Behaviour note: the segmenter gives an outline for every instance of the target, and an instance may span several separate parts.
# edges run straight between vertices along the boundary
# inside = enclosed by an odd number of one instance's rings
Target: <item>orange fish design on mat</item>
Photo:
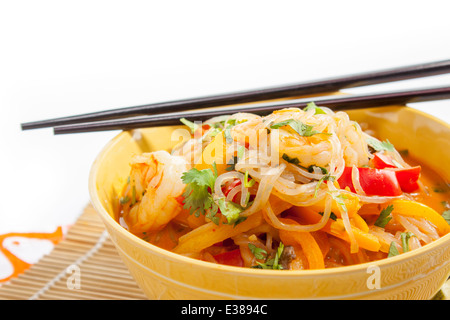
[[[62,227],[58,227],[54,232],[50,233],[18,233],[14,232],[0,235],[0,251],[4,256],[10,263],[13,269],[8,276],[2,278],[0,277],[0,282],[4,282],[9,280],[12,278],[17,276],[25,271],[31,267],[32,263],[25,261],[25,259],[21,259],[18,255],[10,251],[4,241],[11,240],[8,245],[19,246],[21,241],[15,239],[16,237],[21,238],[33,239],[46,240],[50,241],[53,246],[57,244],[60,240],[61,241],[64,235]]]

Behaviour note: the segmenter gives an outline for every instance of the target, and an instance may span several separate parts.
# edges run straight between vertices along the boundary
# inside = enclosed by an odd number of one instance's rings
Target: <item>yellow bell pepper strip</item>
[[[406,217],[423,218],[430,222],[436,227],[440,237],[450,232],[450,226],[442,216],[437,212],[433,209],[424,204],[415,201],[409,200],[400,199],[393,201],[389,203],[393,205],[392,215],[401,215]]]
[[[363,219],[361,218],[356,224],[361,223],[363,230],[352,224],[352,230],[356,241],[359,247],[367,250],[377,252],[380,248],[380,244],[377,238],[371,234],[364,231],[369,229],[366,229],[366,225],[362,224]],[[293,207],[288,211],[295,216],[300,218],[303,223],[308,224],[312,224],[316,223],[320,220],[321,216],[320,214],[311,209],[311,207]],[[345,227],[342,219],[336,217],[336,221],[331,218],[329,220],[322,230],[328,233],[346,241],[350,242],[349,236],[345,230]]]
[[[342,195],[341,199],[347,209],[348,214],[349,218],[352,218],[358,211],[361,207],[361,205],[359,199],[356,195],[348,194]],[[324,199],[308,207],[317,212],[323,211],[323,209],[325,206],[325,199]],[[340,210],[336,201],[332,201],[332,205],[331,209],[334,214],[341,219],[341,215]]]
[[[179,244],[172,250],[176,253],[183,254],[195,252],[199,252],[204,249],[209,247],[226,239],[247,231],[260,225],[263,221],[263,217],[261,212],[257,212],[249,217],[244,221],[236,225],[223,224],[217,225],[213,222],[209,222],[199,227],[179,238]]]
[[[263,213],[259,211],[247,217],[244,221],[237,224],[225,224],[221,223],[218,225],[213,222],[209,222],[203,225],[202,225],[179,238],[179,244],[174,248],[174,252],[182,254],[187,253],[199,252],[204,249],[209,247],[226,239],[237,235],[259,226],[264,222]],[[274,209],[275,214],[279,214],[287,209],[291,207],[291,205],[272,195],[269,199],[270,204]]]
[[[367,250],[376,252],[379,251],[381,246],[377,237],[356,227],[352,225],[352,230],[356,241],[359,247]],[[345,230],[345,226],[344,225],[343,220],[338,218],[336,221],[331,221],[322,229],[330,234],[335,236],[348,242],[350,242],[349,236]]]
[[[213,163],[215,163],[217,169],[218,175],[220,175],[226,172],[227,165],[226,152],[226,140],[223,131],[216,135],[212,141],[206,146],[202,153],[201,160],[198,164],[197,162],[194,167],[199,170],[208,169],[213,170]]]

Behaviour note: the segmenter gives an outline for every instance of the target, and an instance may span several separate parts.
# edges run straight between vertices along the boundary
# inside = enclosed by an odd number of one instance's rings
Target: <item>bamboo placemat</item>
[[[0,286],[0,300],[6,300],[106,300],[140,300],[147,299],[126,268],[105,230],[104,225],[93,208],[89,204],[74,225],[70,227],[64,239],[57,244],[51,252],[23,273]]]

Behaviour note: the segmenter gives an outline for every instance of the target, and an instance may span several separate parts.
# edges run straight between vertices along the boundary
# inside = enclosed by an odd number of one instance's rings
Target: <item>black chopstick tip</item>
[[[23,131],[37,129],[41,129],[49,127],[43,123],[39,122],[31,122],[21,123],[21,130]]]
[[[24,131],[34,129],[33,126],[29,125],[31,124],[25,123],[21,123],[20,126],[22,131]]]

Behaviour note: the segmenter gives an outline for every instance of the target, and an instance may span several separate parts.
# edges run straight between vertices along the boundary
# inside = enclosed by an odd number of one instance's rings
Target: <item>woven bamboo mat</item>
[[[106,233],[104,225],[93,208],[89,205],[70,229],[64,239],[55,246],[51,253],[45,256],[21,275],[0,286],[0,300],[54,300],[58,299],[65,300],[140,300],[147,299],[136,283],[121,260],[113,244]]]

